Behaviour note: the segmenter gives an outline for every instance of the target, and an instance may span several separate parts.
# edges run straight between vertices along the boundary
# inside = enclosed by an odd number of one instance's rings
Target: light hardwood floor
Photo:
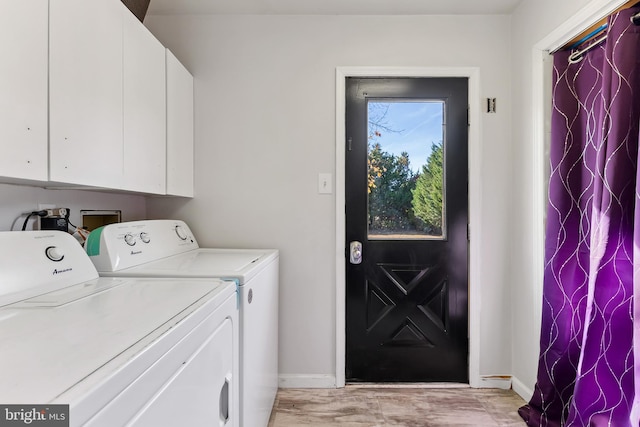
[[[397,386],[393,387],[363,386],[359,385],[338,389],[279,389],[268,427],[293,427],[304,426],[327,427],[331,426],[352,427],[403,426],[409,427],[470,426],[476,427],[501,426],[526,426],[516,412],[525,402],[511,390],[483,389],[474,389],[467,387],[409,387]]]

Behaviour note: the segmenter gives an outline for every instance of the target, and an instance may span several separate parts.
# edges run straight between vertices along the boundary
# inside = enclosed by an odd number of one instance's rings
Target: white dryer
[[[55,231],[0,232],[0,357],[0,403],[4,405],[69,405],[69,422],[71,426],[230,426],[239,426],[238,396],[238,328],[236,287],[233,282],[214,279],[123,278],[101,278],[82,248],[70,234]]]
[[[181,220],[148,220],[111,224],[94,230],[89,236],[85,248],[101,276],[147,277],[220,278],[235,280],[239,288],[240,332],[240,425],[246,427],[267,427],[278,386],[278,320],[279,252],[274,249],[228,249],[200,248],[190,228]]]

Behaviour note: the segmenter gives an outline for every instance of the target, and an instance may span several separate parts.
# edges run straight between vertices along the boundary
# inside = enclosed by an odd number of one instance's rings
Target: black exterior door
[[[468,78],[347,78],[346,121],[346,284],[346,378],[348,382],[468,382]]]

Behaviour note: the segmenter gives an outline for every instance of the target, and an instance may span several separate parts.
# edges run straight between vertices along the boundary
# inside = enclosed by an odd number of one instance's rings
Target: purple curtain
[[[634,363],[634,345],[640,345],[640,324],[640,311],[634,308],[634,288],[640,281],[640,275],[634,274],[640,265],[640,214],[638,178],[638,133],[640,114],[640,28],[631,23],[630,17],[640,9],[632,8],[609,17],[607,41],[586,54],[579,63],[569,64],[569,52],[554,53],[554,74],[549,196],[547,216],[545,269],[540,352],[537,381],[532,400],[518,411],[529,426],[638,426],[638,392],[634,389],[640,386],[640,361]]]

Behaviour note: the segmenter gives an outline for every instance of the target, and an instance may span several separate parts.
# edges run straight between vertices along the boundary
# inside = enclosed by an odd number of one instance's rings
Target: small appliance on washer
[[[17,404],[26,412],[37,405],[69,405],[69,426],[200,426],[205,425],[238,426],[238,314],[235,282],[216,279],[101,278],[81,246],[71,235],[58,231],[0,232],[0,379],[0,403],[4,405]]]
[[[278,299],[279,277],[279,251],[274,249],[226,249],[200,248],[190,228],[181,220],[146,220],[107,225],[92,231],[84,247],[102,276],[148,277],[219,278],[234,279],[239,287],[240,303],[239,310],[240,324],[240,425],[246,427],[267,427],[278,386]]]

